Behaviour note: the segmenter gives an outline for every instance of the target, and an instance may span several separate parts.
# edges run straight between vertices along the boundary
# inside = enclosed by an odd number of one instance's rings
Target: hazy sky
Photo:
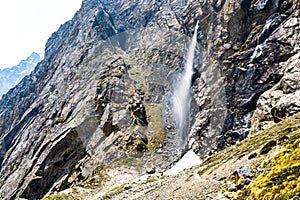
[[[4,68],[11,67],[18,64],[21,59],[26,59],[33,51],[38,52],[42,58],[44,54],[44,48],[47,40],[51,35],[54,32],[58,29],[60,25],[69,20],[73,17],[75,13],[80,7],[82,0],[1,0],[0,5],[0,68]]]

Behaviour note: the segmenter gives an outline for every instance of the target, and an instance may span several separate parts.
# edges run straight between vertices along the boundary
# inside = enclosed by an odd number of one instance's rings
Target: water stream
[[[186,141],[187,134],[189,125],[190,105],[190,92],[193,73],[193,63],[195,50],[197,42],[197,37],[198,21],[195,27],[193,37],[189,45],[188,50],[186,56],[186,60],[183,73],[179,77],[178,81],[174,87],[173,93],[171,101],[172,101],[173,113],[175,120],[177,131],[179,138],[179,145],[184,148]]]

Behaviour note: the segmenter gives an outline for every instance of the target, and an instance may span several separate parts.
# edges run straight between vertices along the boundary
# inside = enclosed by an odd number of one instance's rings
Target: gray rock
[[[233,143],[246,137],[249,131],[254,110],[267,110],[264,119],[279,121],[285,112],[292,114],[298,111],[298,76],[294,71],[298,69],[299,58],[295,58],[299,50],[299,26],[298,19],[299,7],[296,1],[285,0],[266,12],[260,12],[251,0],[247,6],[242,0],[232,5],[229,1],[213,4],[209,1],[155,1],[121,0],[111,1],[85,0],[73,19],[62,25],[48,40],[44,60],[39,63],[33,72],[7,93],[0,102],[0,177],[0,198],[5,199],[27,198],[32,199],[40,199],[46,194],[67,188],[101,169],[121,159],[134,155],[140,159],[142,168],[148,163],[155,162],[155,171],[162,171],[179,159],[186,150],[186,146],[178,143],[187,144],[192,139],[192,148],[202,157],[230,145],[227,141],[230,137]],[[193,78],[191,108],[189,121],[190,125],[183,138],[179,138],[175,130],[166,128],[168,124],[174,124],[168,101],[172,88],[176,83],[175,75],[182,70],[185,59],[185,49],[197,21],[200,22],[197,51],[194,64],[195,72]],[[257,104],[258,98],[271,88],[279,85],[279,81],[285,87],[264,97],[270,101],[267,106]],[[231,44],[233,48],[224,50],[224,44]],[[269,0],[270,5],[275,5],[275,0]],[[291,62],[295,68],[288,70]],[[73,174],[82,174],[75,179]],[[289,104],[292,99],[295,103]]]
[[[147,174],[154,174],[155,172],[155,168],[147,168],[146,171]]]
[[[224,43],[224,48],[228,50],[232,48],[230,47],[232,47],[230,43],[226,43],[225,45]]]
[[[286,117],[294,115],[300,111],[300,89],[299,85],[300,79],[300,65],[299,67],[300,59],[300,54],[298,53],[292,57],[282,64],[285,68],[285,73],[280,82],[270,89],[261,95],[257,103],[256,109],[252,118],[251,135],[259,131],[264,130],[269,127],[275,123],[280,121]]]

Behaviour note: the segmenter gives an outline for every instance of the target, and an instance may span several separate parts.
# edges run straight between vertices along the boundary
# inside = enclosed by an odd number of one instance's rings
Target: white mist
[[[179,145],[184,148],[185,142],[185,136],[188,129],[189,122],[190,104],[190,91],[193,73],[193,66],[194,54],[197,42],[197,37],[198,21],[195,27],[193,37],[190,43],[186,57],[186,62],[184,68],[183,74],[181,76],[180,74],[178,85],[175,83],[172,99],[171,98],[173,109],[173,113],[175,120],[177,130],[179,137]]]

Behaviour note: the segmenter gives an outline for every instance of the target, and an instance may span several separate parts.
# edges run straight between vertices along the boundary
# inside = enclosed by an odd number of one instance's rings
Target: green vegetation
[[[278,123],[266,130],[250,136],[250,137],[216,154],[209,158],[202,164],[202,169],[198,172],[200,176],[208,170],[212,170],[217,168],[231,159],[239,159],[239,158],[263,147],[267,148],[269,143],[272,141],[276,141],[278,145],[284,146],[294,141],[299,138],[300,126],[300,113],[299,113],[282,121]],[[270,145],[269,149],[265,149],[266,151],[270,151],[274,145]],[[264,151],[261,153],[265,153]]]
[[[125,190],[129,189],[132,187],[129,185],[123,184],[113,189],[107,193],[101,198],[106,199],[111,199],[111,197],[117,195],[121,193]]]
[[[144,164],[144,163],[143,159],[139,158],[132,157],[128,157],[128,158],[121,159],[113,163],[109,166],[108,167],[108,168],[119,167],[121,166],[127,168],[133,168],[137,170],[140,170]]]
[[[86,199],[89,197],[85,196],[85,195],[94,193],[101,190],[102,189],[105,182],[110,181],[111,177],[107,174],[107,170],[119,167],[132,168],[132,167],[136,169],[137,170],[141,170],[143,165],[144,165],[144,161],[139,158],[130,157],[122,159],[121,159],[109,165],[95,173],[93,176],[84,181],[80,183],[75,187],[71,188],[71,192],[67,192],[65,195],[64,192],[55,193],[43,199],[44,200],[61,200]],[[103,196],[104,199],[108,199],[130,188],[131,186],[129,185],[123,184],[111,190]],[[77,191],[83,191],[81,193],[79,192]]]
[[[148,177],[145,183],[149,183],[154,182],[158,180],[156,177]]]
[[[65,193],[61,192],[58,193],[56,192],[53,194],[45,198],[42,199],[44,200],[68,200],[81,199],[83,198],[76,198],[81,195],[79,191],[75,188],[72,188],[71,190],[72,192]]]
[[[289,199],[295,195],[300,193],[300,139],[298,139],[290,144],[276,155],[267,161],[265,169],[267,172],[266,174],[262,174],[257,177],[242,194],[242,200],[245,197],[259,199]]]
[[[83,182],[81,185],[83,188],[92,189],[98,189],[102,188],[103,184],[103,182],[107,181],[111,178],[107,175],[106,170],[106,168],[101,170],[92,177]]]
[[[246,156],[250,160],[255,158],[254,162],[250,168],[250,174],[245,177],[238,177],[238,180],[233,174],[225,179],[222,184],[222,188],[217,193],[210,195],[214,197],[219,195],[227,199],[237,199],[241,200],[250,199],[280,200],[285,199],[290,199],[294,197],[298,198],[300,194],[300,113],[296,114],[296,115],[289,117],[266,130],[250,136],[250,137],[233,146],[226,149],[210,158],[202,164],[202,168],[198,173],[201,175],[205,173],[210,174],[217,168],[228,161],[232,162]]]
[[[165,127],[162,110],[163,108],[164,107],[160,104],[156,105],[145,106],[148,111],[149,120],[150,122],[148,126],[147,134],[150,139],[148,142],[147,147],[149,151],[151,151],[159,147],[159,146],[163,141],[165,138]]]
[[[147,151],[151,151],[158,148],[165,138],[165,127],[163,115],[163,105],[159,103],[152,103],[147,101],[150,97],[149,89],[149,85],[146,80],[148,76],[150,76],[152,72],[152,68],[148,66],[139,66],[135,64],[131,64],[132,68],[128,72],[131,79],[136,81],[138,84],[131,84],[129,90],[131,94],[134,94],[137,87],[144,92],[144,99],[143,103],[146,110],[147,120],[149,123],[144,132],[148,139],[147,147]]]
[[[56,193],[43,199],[44,200],[72,200],[73,198],[67,194]]]

